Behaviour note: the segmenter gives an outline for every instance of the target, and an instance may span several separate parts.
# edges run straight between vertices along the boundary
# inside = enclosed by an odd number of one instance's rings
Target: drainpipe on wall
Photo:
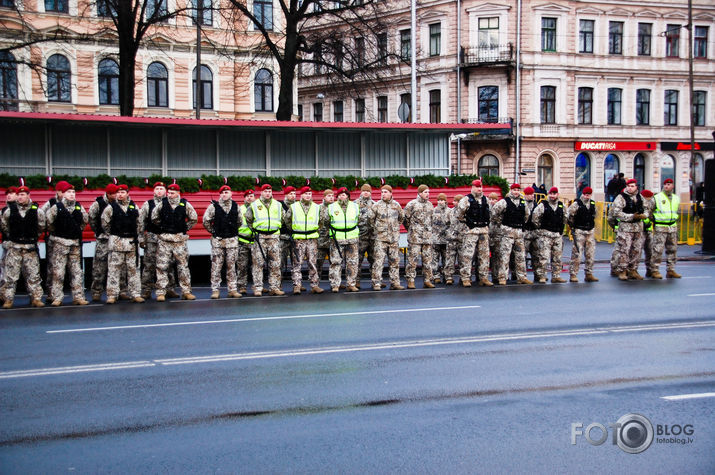
[[[461,69],[460,65],[461,61],[461,4],[461,0],[457,0],[457,40],[456,49],[457,55],[456,78],[457,100],[457,122],[462,123],[461,104]],[[461,137],[457,141],[457,167],[456,174],[461,174]]]
[[[416,108],[417,98],[417,81],[416,70],[417,66],[416,53],[416,37],[417,33],[416,8],[416,0],[412,0],[411,3],[411,78],[411,111],[412,123],[417,123],[417,112]]]
[[[521,42],[521,0],[517,0],[517,22],[516,55],[516,111],[515,134],[516,139],[515,150],[515,168],[514,183],[519,183],[520,158],[521,148],[521,133],[520,129],[521,103],[520,99],[521,93],[521,76],[520,72],[521,66],[520,60]]]

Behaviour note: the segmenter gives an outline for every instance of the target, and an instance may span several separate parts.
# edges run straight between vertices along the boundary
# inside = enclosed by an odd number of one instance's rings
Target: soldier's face
[[[530,202],[534,200],[534,194],[532,193],[530,194],[525,194],[524,196],[525,200]]]
[[[481,186],[475,186],[473,185],[471,189],[471,192],[474,194],[481,194],[483,190]]]
[[[126,200],[128,196],[128,191],[123,189],[118,191],[117,190],[116,196],[115,194],[117,200],[122,201],[126,201]]]
[[[335,199],[335,195],[331,193],[330,194],[326,194],[324,197],[324,201],[329,204],[331,204],[333,203]]]
[[[521,192],[521,190],[517,188],[513,189],[512,189],[510,193],[513,198],[516,198],[520,196]]]
[[[179,192],[175,190],[168,190],[167,193],[168,198],[170,199],[174,199],[179,197]]]
[[[365,190],[363,191],[361,191],[361,197],[365,199],[367,199],[371,197],[371,191]]]
[[[225,190],[220,193],[220,199],[224,201],[230,200],[232,197],[232,191],[230,190]]]
[[[588,200],[592,199],[591,198],[592,194],[588,193],[590,194],[583,193],[582,196]]]
[[[116,193],[106,193],[106,194],[108,201],[113,201],[117,199],[118,193],[118,192]]]
[[[443,207],[447,205],[447,201],[445,200],[438,200],[437,204],[443,206]]]
[[[285,199],[291,201],[295,201],[296,199],[296,192],[294,191],[292,191],[285,195]]]
[[[665,183],[663,187],[663,190],[666,192],[672,192],[674,188],[674,183]]]
[[[63,198],[68,201],[75,201],[76,195],[76,194],[74,189],[72,189],[65,191],[63,194]]]
[[[496,198],[489,198],[489,201],[490,205],[495,205],[493,204],[497,203],[498,199]],[[532,197],[533,199],[533,194]]]
[[[7,193],[6,196],[6,203],[10,203],[15,201],[18,199],[18,195],[15,193]]]
[[[261,198],[264,200],[270,200],[272,197],[272,189],[266,189],[261,191]]]
[[[382,189],[381,192],[381,199],[385,201],[389,201],[392,197],[392,192],[386,189]]]
[[[421,193],[418,194],[424,199],[429,199],[429,189],[425,190]]]
[[[249,205],[253,202],[255,201],[255,196],[254,194],[250,194],[245,196],[245,203]]]
[[[342,193],[338,194],[338,200],[342,201],[343,202],[348,200],[348,195],[345,193]]]
[[[308,202],[312,201],[312,191],[306,191],[308,192],[303,192],[301,196],[301,200],[305,202]]]
[[[637,190],[637,184],[635,183],[631,183],[626,186],[626,189],[629,194],[635,194]]]
[[[16,195],[17,202],[21,204],[21,205],[25,205],[29,203],[30,199],[30,195],[28,193],[22,192]]]
[[[549,200],[554,201],[558,199],[558,193],[554,192],[549,192],[548,195]]]
[[[154,193],[157,197],[162,198],[166,196],[167,192],[166,188],[162,186],[158,186],[154,188]]]

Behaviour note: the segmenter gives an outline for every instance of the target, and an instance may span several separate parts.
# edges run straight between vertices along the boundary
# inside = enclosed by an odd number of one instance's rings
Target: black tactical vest
[[[116,201],[111,203],[113,211],[111,225],[110,234],[113,235],[126,238],[135,238],[137,235],[137,224],[138,211],[134,202],[130,200],[126,213]]]
[[[97,215],[93,220],[92,226],[95,231],[95,236],[98,237],[103,232],[101,224],[101,216],[104,210],[109,204],[102,196],[96,198],[96,202],[98,203],[99,207],[99,211]]]
[[[160,226],[154,224],[151,219],[151,216],[155,207],[156,207],[156,203],[153,198],[148,201],[149,207],[149,211],[145,219],[145,228],[146,232],[154,234],[159,234],[162,232]]]
[[[635,204],[628,193],[622,192],[621,195],[624,199],[626,204],[623,210],[624,213],[631,214],[639,213],[642,214],[644,213],[643,202],[641,197],[639,193],[635,194],[636,200]]]
[[[32,202],[24,217],[20,215],[19,209],[16,203],[9,203],[8,208],[10,209],[9,226],[9,232],[6,240],[20,244],[36,244],[38,239],[38,205]]]
[[[70,212],[61,201],[57,201],[56,206],[58,211],[56,219],[54,223],[54,235],[63,238],[76,240],[81,239],[84,225],[83,224],[83,218],[81,206],[79,203],[75,203],[73,210]]]
[[[174,234],[187,233],[186,214],[186,205],[187,201],[183,198],[181,198],[179,203],[173,210],[170,204],[168,198],[164,198],[162,202],[162,207],[160,213],[161,225],[160,233]]]
[[[588,208],[581,199],[577,199],[578,209],[574,218],[574,228],[589,231],[595,228],[595,220],[596,210],[595,201],[591,200]]]
[[[485,196],[482,196],[480,201],[478,202],[474,196],[470,193],[468,194],[469,206],[465,215],[465,219],[467,226],[471,229],[478,227],[484,227],[489,225],[490,213],[487,200]]]
[[[544,212],[542,218],[541,229],[561,234],[564,228],[564,210],[562,202],[558,201],[557,208],[555,212],[547,201],[543,202]]]
[[[529,212],[529,217],[527,221],[524,226],[525,231],[531,231],[536,230],[536,227],[532,220],[533,212],[536,207],[536,203],[534,205]]]
[[[523,229],[525,213],[525,201],[522,197],[519,206],[514,204],[511,198],[507,197],[505,200],[507,204],[502,221],[502,225],[518,229]]]
[[[214,237],[227,238],[236,237],[238,234],[238,206],[236,202],[232,200],[231,208],[227,214],[217,201],[212,201],[215,210],[214,223]]]

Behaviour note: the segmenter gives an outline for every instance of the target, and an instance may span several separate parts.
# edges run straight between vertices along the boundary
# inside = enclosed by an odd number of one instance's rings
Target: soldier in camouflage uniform
[[[459,202],[463,199],[463,195],[458,194],[453,197],[453,208],[449,209],[448,217],[449,227],[447,233],[447,239],[446,256],[444,269],[445,281],[446,285],[453,285],[453,278],[457,264],[460,262],[460,251],[462,247],[463,240],[468,230],[466,223],[457,220],[455,214],[455,210]]]
[[[374,254],[374,262],[372,268],[372,278],[373,290],[381,290],[382,277],[385,258],[388,258],[389,277],[392,290],[405,290],[400,284],[399,273],[399,244],[400,226],[404,219],[404,212],[399,203],[392,198],[392,186],[384,185],[381,189],[381,200],[374,204],[369,212],[368,219],[375,233]]]
[[[292,257],[292,250],[294,246],[294,243],[291,237],[290,229],[284,225],[281,228],[280,236],[281,252],[281,268],[284,269],[289,270],[288,265],[288,259],[291,258],[291,268],[293,264]],[[296,202],[296,189],[292,186],[286,186],[283,191],[284,195],[284,199],[281,203],[283,210],[283,216],[289,207]]]
[[[434,288],[432,268],[432,218],[434,207],[429,200],[429,188],[423,184],[418,187],[418,196],[407,204],[404,210],[404,225],[408,232],[408,256],[405,271],[408,289],[415,289],[416,270],[418,260],[421,256],[425,288]]]
[[[45,227],[45,216],[36,203],[32,202],[30,198],[30,191],[26,186],[22,186],[17,189],[17,199],[7,201],[7,207],[3,210],[0,220],[0,228],[3,234],[3,245],[6,254],[4,260],[6,281],[2,288],[3,308],[8,309],[13,307],[17,282],[23,273],[33,307],[43,307],[42,296],[43,292],[41,284],[39,255],[37,245],[38,239]]]
[[[254,191],[251,189],[244,192],[244,202],[239,209],[241,217],[241,223],[238,230],[238,247],[236,263],[237,267],[237,285],[239,294],[247,294],[248,277],[251,267],[251,255],[256,252],[254,242],[255,236],[253,232],[246,222],[246,213],[247,209],[255,199]]]
[[[238,205],[232,198],[232,189],[227,185],[222,185],[219,190],[219,200],[211,202],[207,207],[202,218],[203,227],[211,234],[211,299],[218,299],[220,295],[221,274],[225,262],[228,298],[238,298],[242,296],[238,291],[236,269],[238,253],[238,235],[239,225],[242,221],[242,216]]]
[[[375,202],[371,199],[372,189],[370,185],[366,183],[361,186],[360,196],[354,201],[360,208],[360,216],[358,224],[360,232],[358,254],[358,274],[360,273],[365,257],[367,257],[368,263],[370,269],[374,260],[373,255],[373,250],[374,234],[369,224],[368,219],[369,210]]]
[[[109,235],[102,229],[101,216],[106,207],[112,202],[116,200],[116,195],[118,187],[114,183],[110,183],[105,188],[105,194],[96,198],[88,210],[89,220],[90,227],[95,234],[96,239],[95,244],[95,252],[92,264],[92,281],[91,285],[92,301],[100,301],[102,293],[104,293],[106,281],[108,277],[108,261],[109,251],[108,247]]]
[[[498,252],[499,258],[498,285],[506,285],[506,279],[509,268],[510,256],[513,250],[515,257],[515,271],[518,284],[531,284],[532,282],[527,278],[526,273],[523,227],[528,220],[529,216],[526,212],[526,202],[521,196],[521,190],[520,185],[515,183],[511,185],[509,194],[493,206],[491,212],[492,222],[499,225],[500,243]]]
[[[294,251],[291,257],[292,267],[293,295],[299,295],[303,289],[302,284],[302,266],[304,259],[307,264],[312,293],[322,293],[323,289],[319,287],[320,276],[316,266],[318,247],[317,249],[320,221],[320,206],[312,201],[312,190],[306,185],[299,190],[301,197],[300,201],[293,203],[284,214],[283,219],[284,223],[291,230],[294,246]]]
[[[84,280],[81,259],[82,233],[88,222],[88,213],[76,200],[75,188],[67,182],[59,189],[62,193],[62,199],[49,208],[46,217],[52,245],[52,253],[49,258],[52,270],[50,298],[52,306],[61,306],[64,294],[63,289],[66,269],[69,268],[70,286],[74,305],[87,305],[83,284]]]
[[[567,281],[560,277],[562,269],[563,231],[568,219],[567,210],[559,199],[558,187],[553,187],[548,191],[548,200],[542,200],[535,208],[532,215],[532,221],[538,230],[539,239],[538,243],[539,249],[538,258],[534,267],[535,281],[546,283],[547,264],[551,263],[552,283],[563,283]]]
[[[5,260],[9,247],[9,240],[7,235],[3,232],[2,239],[2,257],[0,257],[0,299],[2,299],[4,294],[3,289],[6,281],[5,272]],[[17,187],[11,186],[5,190],[6,200],[6,204],[0,212],[1,217],[10,204],[15,202],[17,198]]]
[[[642,251],[643,239],[643,222],[647,217],[643,204],[643,200],[638,192],[638,187],[636,179],[629,179],[624,191],[617,195],[612,206],[613,217],[618,220],[618,226],[617,245],[620,252],[620,257],[616,269],[619,280],[641,280],[644,278],[637,272],[638,262]]]
[[[280,231],[282,223],[283,211],[282,204],[273,198],[273,191],[270,184],[264,184],[261,188],[261,196],[259,200],[253,201],[246,211],[246,222],[255,234],[256,238],[254,250],[252,257],[253,262],[252,271],[254,291],[254,296],[262,296],[263,287],[264,263],[268,264],[268,280],[269,294],[275,296],[285,295],[281,288],[281,254]]]
[[[120,280],[125,273],[127,277],[127,296],[136,303],[142,303],[146,301],[140,296],[141,286],[139,273],[138,246],[138,230],[139,212],[135,203],[128,197],[128,185],[122,184],[117,187],[116,196],[103,211],[101,217],[102,230],[109,236],[108,248],[109,250],[107,288],[107,304],[114,304],[120,292]]]
[[[607,215],[607,222],[609,226],[613,229],[614,233],[615,242],[612,249],[612,254],[610,260],[610,274],[613,278],[618,276],[618,262],[620,261],[621,251],[619,246],[619,242],[617,238],[618,232],[618,221],[615,216],[612,202],[608,208]]]
[[[653,235],[653,222],[650,218],[655,210],[656,206],[653,193],[649,190],[642,190],[641,195],[643,200],[644,212],[648,217],[643,222],[644,226],[644,230],[643,234],[644,238],[643,248],[645,260],[644,261],[646,268],[646,277],[653,278]]]
[[[460,273],[462,286],[471,288],[471,273],[473,260],[476,250],[478,261],[478,277],[480,286],[493,286],[487,277],[489,270],[489,235],[490,209],[488,199],[483,195],[482,180],[473,180],[470,194],[461,199],[453,211],[456,220],[465,223],[468,229],[464,236],[460,253]]]
[[[492,281],[498,281],[498,250],[500,238],[499,232],[500,226],[496,224],[490,219],[489,230],[490,267]],[[490,209],[498,202],[500,198],[498,193],[492,192],[487,196],[489,203]]]
[[[151,217],[152,223],[159,227],[157,257],[156,262],[157,270],[156,293],[158,302],[165,301],[169,281],[168,274],[172,259],[176,262],[178,278],[182,293],[181,298],[185,300],[195,300],[195,296],[191,292],[191,277],[188,264],[189,256],[187,242],[189,238],[188,231],[198,222],[198,216],[192,205],[185,199],[180,197],[180,188],[178,184],[172,184],[167,187],[167,196],[153,209]]]
[[[316,267],[318,271],[318,275],[322,277],[322,271],[326,260],[325,257],[328,256],[328,267],[329,265],[329,255],[331,244],[329,222],[320,222],[319,231]],[[323,193],[323,200],[319,211],[321,217],[325,211],[335,200],[335,195],[333,189],[326,189]]]
[[[581,197],[576,199],[568,208],[568,223],[572,233],[573,241],[572,251],[570,263],[570,282],[578,282],[578,273],[581,255],[583,253],[585,257],[585,282],[597,282],[598,280],[593,274],[595,258],[595,229],[596,205],[595,201],[591,200],[593,189],[587,186],[583,188]]]
[[[343,187],[337,190],[337,201],[321,211],[320,222],[322,226],[328,226],[330,230],[330,265],[329,276],[332,293],[337,293],[340,287],[342,266],[345,261],[346,287],[347,292],[356,292],[360,290],[357,285],[358,269],[358,251],[359,231],[358,224],[360,209],[357,204],[349,200],[350,196],[347,188]]]
[[[524,227],[524,239],[525,251],[529,256],[532,268],[535,266],[538,254],[538,233],[532,219],[532,215],[537,203],[535,199],[535,191],[533,187],[526,187],[524,190],[524,198],[526,202],[526,212],[528,213],[529,217]]]
[[[50,288],[52,277],[52,260],[49,258],[52,254],[52,243],[47,234],[45,237],[46,273],[45,285],[48,294],[50,294]],[[58,201],[62,199],[62,193],[59,188],[65,188],[63,187],[69,183],[65,181],[58,181],[55,186],[55,197],[50,199],[42,205],[41,209],[46,217],[50,208]]]
[[[675,271],[675,265],[677,260],[678,226],[680,199],[674,192],[674,181],[668,177],[664,182],[662,191],[654,196],[655,208],[652,212],[652,218],[654,230],[651,262],[652,272],[652,277],[657,279],[660,275],[659,268],[664,251],[666,255],[666,278],[681,278],[680,274]]]
[[[139,246],[144,249],[144,266],[141,278],[142,290],[142,296],[145,300],[150,298],[152,292],[156,286],[156,260],[158,252],[158,235],[161,231],[160,227],[151,223],[151,215],[153,210],[166,196],[166,185],[162,182],[156,182],[153,187],[154,193],[153,198],[145,202],[140,210],[138,234],[139,234]],[[176,283],[174,263],[173,258],[167,273],[169,283],[165,297],[175,298],[179,296],[175,291]]]
[[[449,218],[450,210],[447,205],[447,196],[443,193],[439,193],[437,200],[437,205],[434,209],[432,217],[432,253],[433,257],[432,266],[432,270],[434,278],[434,283],[439,283],[447,279],[443,277],[443,266],[445,265],[447,256],[447,236],[449,228]]]

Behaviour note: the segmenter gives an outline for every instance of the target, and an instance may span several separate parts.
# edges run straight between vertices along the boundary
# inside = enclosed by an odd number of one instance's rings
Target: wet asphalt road
[[[597,268],[598,283],[463,289],[456,287],[409,291],[207,300],[208,289],[198,289],[199,301],[11,310],[0,314],[0,473],[114,472],[351,473],[599,472],[607,471],[712,473],[715,469],[715,396],[715,349],[715,266],[711,263],[678,263],[684,279],[619,283],[608,276],[606,267]],[[655,431],[690,425],[690,435],[656,436],[647,451],[630,455],[612,443],[611,424],[630,412],[648,417]],[[571,429],[574,423],[603,425],[609,431],[603,445],[594,445]],[[701,396],[667,401],[662,397],[696,394]],[[600,438],[600,428],[590,432],[592,441]]]

